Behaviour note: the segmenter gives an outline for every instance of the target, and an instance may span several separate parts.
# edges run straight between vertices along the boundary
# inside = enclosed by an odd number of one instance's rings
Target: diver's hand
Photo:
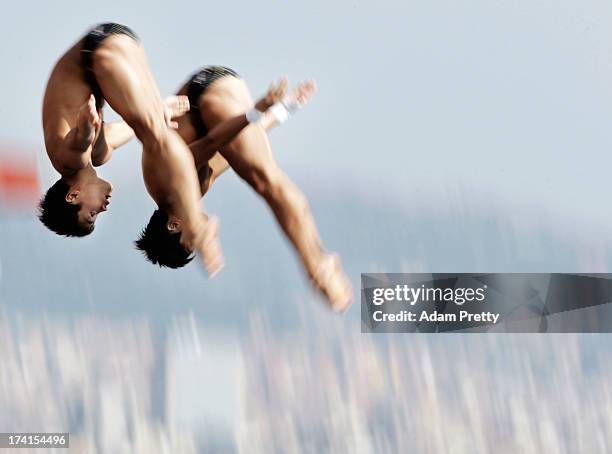
[[[316,91],[317,87],[314,80],[307,80],[299,83],[287,96],[283,97],[281,101],[290,112],[291,113],[305,105],[309,101]]]
[[[96,134],[102,124],[102,119],[97,109],[95,97],[92,93],[86,103],[79,109],[75,139],[78,146],[86,148],[94,141]]]
[[[203,223],[196,229],[192,229],[183,232],[184,238],[184,245],[195,252],[201,259],[208,274],[212,279],[224,266],[224,258],[218,235],[219,231],[219,223],[217,217],[210,217],[207,222]]]
[[[255,107],[258,111],[263,112],[267,110],[276,103],[281,101],[287,89],[288,81],[286,77],[282,77],[278,82],[273,82],[270,86],[266,94],[256,103]]]
[[[178,122],[173,120],[187,113],[190,109],[190,105],[188,97],[183,95],[179,96],[171,96],[167,97],[164,101],[164,116],[166,123],[170,128],[174,129],[178,129]]]

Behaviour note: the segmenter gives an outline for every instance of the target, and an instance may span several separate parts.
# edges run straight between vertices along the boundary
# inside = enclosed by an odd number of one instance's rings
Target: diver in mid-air
[[[149,68],[143,48],[135,34],[125,26],[110,23],[97,25],[62,56],[51,73],[43,101],[43,126],[48,156],[61,177],[49,190],[40,203],[40,219],[51,230],[66,236],[83,236],[92,232],[97,215],[109,208],[112,186],[97,176],[94,167],[106,163],[115,149],[135,136],[143,143],[142,170],[147,190],[159,207],[153,220],[166,216],[166,239],[179,247],[186,261],[194,251],[200,255],[211,276],[223,267],[223,257],[218,239],[218,224],[200,210],[199,201],[204,190],[228,164],[267,201],[285,232],[296,248],[312,282],[327,298],[335,310],[342,311],[350,304],[353,292],[336,256],[323,251],[305,197],[278,168],[273,160],[264,130],[260,125],[247,126],[252,123],[272,124],[284,121],[290,113],[308,99],[314,89],[313,83],[300,84],[288,97],[284,96],[286,82],[272,87],[254,108],[246,87],[228,68],[208,68],[196,74],[183,89],[181,96],[171,98],[164,104]],[[179,265],[154,251],[145,231],[138,245],[157,263]],[[105,100],[125,121],[106,124],[102,121],[102,107]],[[186,116],[190,101],[196,112]],[[160,247],[165,237],[159,235]],[[186,146],[193,141],[192,151]]]
[[[266,131],[285,120],[289,115],[307,102],[316,89],[314,82],[310,81],[298,85],[295,90],[286,96],[282,96],[286,87],[285,80],[279,86],[280,93],[273,91],[274,97],[283,99],[279,104],[268,95],[256,103],[253,111],[253,102],[246,84],[233,70],[220,66],[209,66],[195,73],[178,91],[177,96],[187,95],[190,102],[190,111],[176,118],[178,134],[189,144],[194,156],[203,195],[220,174],[230,167],[264,199],[274,214],[279,224],[297,252],[311,282],[325,297],[335,311],[341,312],[347,309],[352,301],[352,291],[350,283],[342,270],[339,257],[324,251],[306,197],[278,166],[272,153]],[[162,209],[156,209],[136,244],[152,263],[174,268],[182,267],[191,260],[192,252],[181,245],[180,238],[182,219]],[[214,130],[246,110],[255,115],[266,110],[270,113],[243,130],[228,144],[222,147],[203,146]]]

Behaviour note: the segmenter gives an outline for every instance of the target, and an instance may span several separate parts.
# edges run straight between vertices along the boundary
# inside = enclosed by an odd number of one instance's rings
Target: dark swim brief
[[[204,123],[199,108],[199,98],[207,89],[212,83],[221,78],[227,76],[231,76],[239,78],[239,75],[232,69],[222,66],[210,66],[202,68],[189,79],[187,89],[187,94],[190,104],[190,110],[189,112],[192,124],[200,137],[207,135],[208,129]]]
[[[95,97],[98,108],[102,107],[104,99],[101,89],[95,77],[93,70],[93,54],[102,42],[110,36],[122,34],[128,36],[136,41],[140,41],[138,37],[129,27],[115,23],[105,23],[94,26],[83,38],[81,52],[82,58],[82,63],[85,75],[85,80],[90,86]]]

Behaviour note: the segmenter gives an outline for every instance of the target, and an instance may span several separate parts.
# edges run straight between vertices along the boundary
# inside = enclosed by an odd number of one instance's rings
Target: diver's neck
[[[64,175],[63,178],[66,183],[70,185],[94,181],[98,179],[96,171],[90,163],[85,168],[80,169],[69,175]]]

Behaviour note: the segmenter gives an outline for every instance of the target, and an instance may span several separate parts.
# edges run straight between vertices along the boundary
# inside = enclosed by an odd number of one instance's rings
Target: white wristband
[[[285,106],[282,102],[278,102],[269,108],[268,112],[275,117],[278,123],[282,124],[287,120],[289,116],[289,112]]]
[[[287,96],[281,101],[288,111],[289,114],[292,115],[304,106],[294,97],[291,97]]]
[[[263,114],[255,108],[253,108],[248,111],[247,111],[245,115],[248,122],[250,123],[254,123],[260,120],[261,119]]]

